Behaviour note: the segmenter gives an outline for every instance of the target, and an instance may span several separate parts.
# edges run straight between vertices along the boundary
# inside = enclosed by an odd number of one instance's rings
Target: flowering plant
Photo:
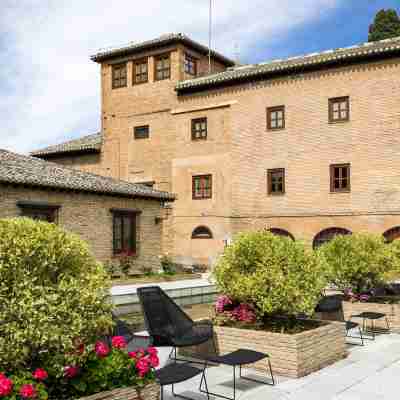
[[[235,301],[228,296],[224,295],[220,295],[217,299],[215,306],[215,311],[216,315],[215,322],[218,324],[223,325],[230,322],[235,322],[245,324],[254,324],[257,319],[255,311],[252,305]]]
[[[43,369],[37,369],[32,373],[25,371],[17,375],[6,376],[4,373],[0,373],[0,399],[5,400],[27,399],[44,400],[48,400],[48,393],[44,383],[47,380],[48,376],[47,372]]]
[[[50,375],[44,368],[38,368],[31,372],[24,372],[20,374],[6,376],[4,373],[0,373],[0,400],[24,400],[28,399],[39,400],[55,399],[59,400],[83,397],[104,391],[131,386],[142,388],[155,380],[154,370],[159,364],[157,348],[151,347],[128,353],[126,340],[121,336],[113,336],[110,344],[98,340],[93,346],[80,346],[77,350],[82,358],[74,364],[64,366],[60,377],[48,376]]]
[[[354,292],[352,288],[348,288],[343,291],[346,300],[352,302],[368,302],[369,298],[370,300],[371,295],[367,293],[360,293],[362,294],[354,293]]]
[[[154,381],[155,377],[154,370],[159,364],[159,360],[156,348],[152,347],[128,353],[126,340],[121,336],[114,336],[111,341],[110,345],[102,341],[97,341],[91,350],[89,349],[86,360],[82,365],[69,365],[64,368],[64,374],[63,383],[65,391],[78,397],[82,397],[94,394],[100,392],[125,387],[134,386],[140,388]]]

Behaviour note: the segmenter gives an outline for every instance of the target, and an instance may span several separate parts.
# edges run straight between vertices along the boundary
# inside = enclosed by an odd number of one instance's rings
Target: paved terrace
[[[246,381],[237,381],[237,400],[381,400],[398,399],[400,395],[400,335],[396,334],[378,336],[375,342],[367,341],[365,347],[355,346],[349,346],[350,354],[348,358],[309,376],[299,379],[291,379],[277,376],[277,385],[273,387],[258,384]],[[214,367],[208,370],[207,376],[210,390],[216,392],[231,395],[232,383],[232,369],[228,367]],[[176,392],[184,394],[196,400],[206,399],[206,395],[198,394],[197,389],[201,378],[196,378],[176,386]],[[160,349],[162,361],[166,360],[170,349]],[[173,400],[167,387],[165,400]],[[251,375],[252,371],[245,371]]]

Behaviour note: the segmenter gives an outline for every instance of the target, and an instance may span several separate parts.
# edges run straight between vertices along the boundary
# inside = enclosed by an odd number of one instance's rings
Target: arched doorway
[[[323,230],[316,235],[313,240],[313,248],[315,249],[328,242],[338,235],[350,235],[353,233],[347,229],[338,227],[332,227]]]

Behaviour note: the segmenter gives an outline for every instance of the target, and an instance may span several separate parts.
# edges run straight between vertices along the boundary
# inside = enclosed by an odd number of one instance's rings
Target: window
[[[133,65],[133,83],[136,84],[144,83],[148,82],[148,60],[144,59],[139,61],[135,61]]]
[[[58,209],[61,207],[57,205],[51,205],[46,203],[22,201],[17,203],[18,206],[21,210],[21,216],[27,217],[36,220],[44,221],[52,223],[56,223],[58,215]]]
[[[269,169],[268,172],[268,178],[267,176],[268,184],[268,194],[271,195],[280,195],[285,193],[285,170],[283,169]]]
[[[193,119],[192,122],[191,126],[192,140],[203,140],[207,139],[207,118],[200,118],[196,119]]]
[[[275,107],[271,107],[267,109],[267,126],[268,130],[275,130],[284,129],[285,127],[285,107],[283,106],[279,106]]]
[[[192,239],[212,239],[213,237],[211,230],[207,227],[203,226],[198,226],[200,227],[195,228],[192,233]]]
[[[342,122],[349,121],[350,117],[350,104],[349,97],[341,97],[329,99],[329,123]]]
[[[192,179],[192,198],[195,199],[210,199],[212,196],[212,175],[201,175],[197,176],[193,176]]]
[[[328,242],[338,235],[351,235],[352,232],[344,228],[340,228],[334,227],[336,228],[329,228],[322,231],[315,236],[313,242],[313,248],[315,249]]]
[[[138,211],[122,210],[111,210],[113,214],[113,251],[114,255],[125,254],[132,255],[136,254],[136,239],[137,229],[136,218],[138,214]]]
[[[275,235],[280,236],[287,237],[294,241],[295,240],[293,235],[289,232],[283,229],[279,228],[269,228],[268,231]]]
[[[127,67],[126,63],[122,63],[124,64],[113,65],[112,68],[112,88],[114,89],[124,87],[128,86],[127,85]]]
[[[170,77],[171,71],[170,58],[170,54],[165,54],[167,55],[163,55],[156,57],[155,58],[155,80],[157,81],[167,79],[171,78]]]
[[[144,139],[149,138],[149,125],[144,125],[146,126],[142,126],[134,127],[134,138],[137,139]]]
[[[195,76],[197,75],[197,60],[193,57],[187,54],[185,54],[184,66],[184,70],[187,74]]]
[[[350,164],[339,164],[335,165],[330,165],[330,188],[331,192],[350,192]]]

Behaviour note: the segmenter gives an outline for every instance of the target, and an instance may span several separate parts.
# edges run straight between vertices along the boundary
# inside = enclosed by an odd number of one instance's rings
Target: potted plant
[[[214,273],[219,292],[223,295],[216,302],[214,323],[216,347],[220,354],[224,354],[242,347],[264,352],[270,355],[273,370],[279,374],[292,377],[298,377],[306,375],[346,356],[343,324],[327,323],[304,318],[305,315],[312,315],[326,283],[324,268],[318,256],[301,243],[263,231],[259,232],[242,233],[236,237],[232,245],[227,247],[215,268]],[[266,363],[255,363],[255,368],[266,369]],[[204,352],[207,348],[195,349]],[[300,313],[304,317],[298,319]]]
[[[153,347],[132,352],[126,352],[127,345],[124,338],[120,336],[114,336],[111,342],[111,346],[102,341],[98,341],[92,346],[80,346],[78,350],[80,361],[64,367],[61,376],[49,376],[50,368],[36,368],[33,372],[20,370],[13,374],[0,373],[0,399],[8,400],[25,399],[45,400],[50,399],[59,400],[68,399],[95,400],[99,399],[106,400],[120,399],[139,400],[157,400],[159,396],[159,388],[155,381],[154,369],[159,365],[157,349]]]

